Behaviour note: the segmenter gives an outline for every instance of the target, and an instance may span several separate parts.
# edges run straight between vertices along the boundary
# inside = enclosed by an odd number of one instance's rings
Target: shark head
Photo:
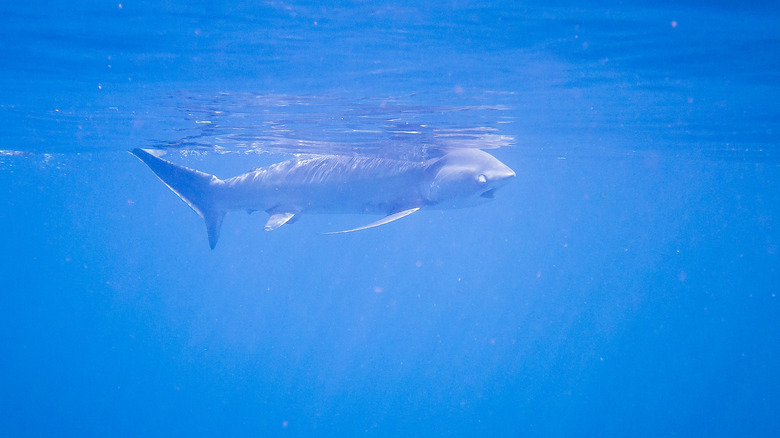
[[[431,204],[446,208],[456,208],[476,205],[493,199],[496,190],[506,184],[515,176],[515,172],[490,154],[477,149],[460,149],[451,151],[441,157],[426,164],[426,177],[421,190],[423,197]]]

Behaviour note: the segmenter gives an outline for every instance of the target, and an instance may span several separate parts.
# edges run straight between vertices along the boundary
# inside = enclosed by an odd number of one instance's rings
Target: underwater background
[[[780,432],[780,87],[780,8],[774,2],[621,2],[343,1],[339,2],[115,1],[31,1],[0,4],[0,230],[0,434],[7,436],[353,436],[777,436]],[[302,153],[347,153],[419,159],[431,148],[483,147],[518,174],[488,205],[456,210],[424,211],[376,229],[336,236],[320,233],[362,225],[378,218],[358,215],[312,215],[272,232],[263,232],[264,213],[227,215],[218,247],[210,251],[202,220],[127,151],[137,147],[168,150],[166,159],[225,178]]]

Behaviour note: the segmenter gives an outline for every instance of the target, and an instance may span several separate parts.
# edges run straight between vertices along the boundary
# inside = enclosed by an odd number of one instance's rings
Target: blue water
[[[353,436],[777,436],[780,432],[780,139],[780,10],[770,2],[598,2],[587,7],[577,3],[405,2],[150,2],[5,2],[0,8],[0,227],[4,232],[0,263],[0,425],[4,436]],[[380,228],[332,237],[321,232],[360,226],[377,218],[355,215],[312,215],[272,232],[263,232],[264,216],[229,214],[216,250],[210,251],[202,220],[126,151],[136,147],[167,149],[170,161],[227,177],[300,153],[358,153],[407,158],[425,156],[430,147],[485,147],[519,175],[488,204],[470,209],[421,212]]]

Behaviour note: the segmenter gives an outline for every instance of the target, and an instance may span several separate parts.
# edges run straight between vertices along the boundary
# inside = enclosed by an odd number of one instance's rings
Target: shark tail
[[[227,211],[219,208],[215,204],[216,191],[223,182],[216,176],[177,165],[157,157],[143,149],[137,148],[130,152],[141,160],[153,171],[155,175],[205,220],[210,248],[214,249],[218,240],[223,219]]]

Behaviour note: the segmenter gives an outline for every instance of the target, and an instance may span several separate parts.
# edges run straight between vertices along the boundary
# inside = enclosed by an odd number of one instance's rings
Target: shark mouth
[[[495,189],[491,189],[482,193],[480,196],[481,197],[489,199],[493,199],[495,196]]]

